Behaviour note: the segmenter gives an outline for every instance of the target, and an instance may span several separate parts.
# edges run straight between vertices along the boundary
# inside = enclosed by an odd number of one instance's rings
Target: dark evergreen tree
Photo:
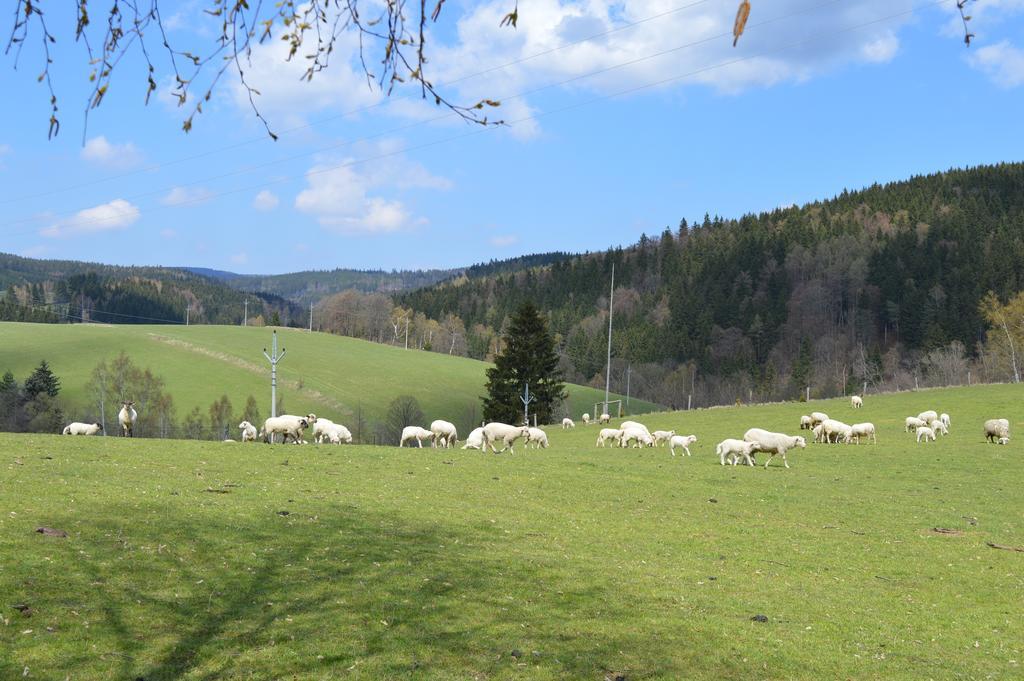
[[[503,338],[503,350],[495,359],[495,365],[487,370],[487,396],[483,398],[483,415],[485,420],[509,423],[521,423],[523,419],[523,406],[520,397],[527,383],[534,399],[529,406],[530,413],[537,415],[538,423],[549,423],[556,410],[567,396],[558,365],[559,359],[548,323],[532,302],[527,301],[517,309]]]
[[[22,407],[24,402],[20,387],[12,372],[8,369],[0,380],[0,430],[10,432],[16,432],[21,430],[21,417]]]
[[[38,396],[44,394],[52,398],[57,396],[60,391],[60,381],[58,377],[54,375],[45,358],[26,380],[24,386],[24,392],[27,399],[32,400]]]
[[[262,425],[262,421],[257,401],[254,396],[249,395],[246,402],[242,415],[242,420],[247,421],[255,426],[259,429]]]

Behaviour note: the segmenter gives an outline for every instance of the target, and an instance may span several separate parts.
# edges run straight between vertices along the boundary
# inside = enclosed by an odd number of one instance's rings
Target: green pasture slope
[[[596,449],[596,426],[550,430],[551,449],[493,456],[478,451],[215,443],[0,434],[0,678],[54,679],[606,679],[1004,679],[1024,677],[1024,554],[987,546],[1024,547],[1024,462],[1018,437],[1024,437],[1020,386],[984,386],[869,397],[857,413],[844,400],[652,414],[646,423],[699,435],[691,458],[670,457],[666,449]],[[720,467],[713,452],[716,441],[756,426],[795,432],[799,415],[813,407],[847,421],[872,420],[880,432],[877,446],[811,445],[790,455],[790,467]],[[930,408],[951,413],[952,435],[922,446],[901,430],[902,417]],[[989,417],[1009,417],[1015,437],[1008,446],[984,444],[980,422]],[[35,533],[44,526],[68,532],[66,539]]]
[[[63,382],[62,394],[73,418],[97,418],[84,389],[93,369],[102,358],[111,359],[124,349],[136,363],[163,377],[175,401],[179,419],[197,405],[203,412],[224,393],[228,395],[238,413],[250,394],[258,398],[262,414],[269,415],[269,365],[261,351],[271,343],[271,328],[223,326],[115,325],[53,325],[0,322],[0,373],[10,368],[21,382],[42,359],[46,359]],[[429,352],[412,351],[334,335],[284,328],[278,329],[279,345],[288,351],[278,366],[279,392],[289,413],[319,413],[345,423],[360,406],[368,419],[382,419],[392,398],[404,393],[416,396],[428,420],[443,418],[462,423],[470,409],[478,420],[487,363]],[[577,415],[593,409],[594,402],[603,399],[603,391],[581,386],[569,386],[571,412]],[[656,405],[633,399],[630,406],[634,412],[651,411]]]

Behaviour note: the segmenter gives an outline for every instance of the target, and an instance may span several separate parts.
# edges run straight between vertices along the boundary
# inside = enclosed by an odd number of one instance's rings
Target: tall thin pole
[[[187,303],[186,312],[186,326],[189,326],[190,320],[189,321],[190,313],[190,303]]]
[[[406,316],[405,333],[405,350],[408,350],[408,340],[409,324],[409,320],[408,316]]]
[[[524,424],[529,426],[529,416],[528,405],[535,400],[535,397],[530,395],[528,383],[526,383],[524,389],[524,394],[520,398],[524,405]]]
[[[630,388],[631,368],[631,364],[627,364],[627,374],[626,397],[626,407],[628,411],[630,396]]]
[[[614,262],[612,265],[610,294],[609,301],[609,319],[608,334],[607,353],[606,376],[606,386],[604,402],[604,408],[602,412],[607,414],[610,388],[610,365],[612,338],[612,325],[613,307],[614,285]]]
[[[244,304],[244,317],[243,326],[247,326],[247,313],[248,301],[246,297]]]
[[[311,300],[310,304],[309,321],[309,330],[310,334],[312,332],[313,322],[313,303]]]
[[[271,354],[267,354],[266,348],[263,349],[263,353],[271,365],[271,417],[276,417],[276,369],[277,363],[284,357],[286,349],[282,348],[281,353],[277,353],[277,336],[276,331],[273,331],[272,346],[272,350]]]

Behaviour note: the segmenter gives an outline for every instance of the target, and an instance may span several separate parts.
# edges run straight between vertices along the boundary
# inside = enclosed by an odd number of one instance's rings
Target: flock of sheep
[[[311,428],[315,443],[350,444],[354,438],[345,426],[311,413],[305,416],[285,415],[267,418],[260,430],[246,420],[239,424],[242,442],[259,441],[273,443],[279,435],[283,443],[305,444],[305,431]],[[786,452],[795,448],[804,448],[808,445],[804,438],[752,427],[739,439],[725,439],[716,446],[721,465],[744,463],[754,466],[756,453],[768,453],[765,468],[776,455],[782,457],[785,467],[789,468]],[[674,431],[650,431],[643,423],[625,420],[618,428],[601,428],[594,446],[651,447],[667,444],[672,457],[678,448],[690,457],[689,446],[697,442],[696,435],[679,435]],[[492,422],[475,429],[469,434],[462,449],[514,453],[514,443],[521,438],[527,447],[545,448],[549,446],[547,434],[540,428]],[[877,444],[876,427],[870,422],[847,424],[818,411],[800,417],[799,428],[812,432],[814,443],[859,444],[862,438]],[[426,440],[433,447],[452,448],[459,440],[455,424],[440,419],[432,422],[429,429],[411,425],[403,429],[398,447],[415,441],[421,449]],[[936,440],[936,435],[948,435],[951,424],[950,415],[929,410],[905,419],[905,432],[916,434],[918,443]],[[987,441],[1005,445],[1009,442],[1009,421],[1003,418],[985,420],[984,431]],[[117,417],[124,437],[131,437],[138,415],[133,402],[125,401]],[[101,424],[73,422],[63,429],[64,435],[96,435],[103,431]],[[863,398],[851,396],[851,408],[863,408]],[[608,424],[612,418],[604,412],[594,421],[598,424]],[[562,429],[576,428],[573,419],[563,418]],[[590,415],[582,414],[584,424],[592,423]]]

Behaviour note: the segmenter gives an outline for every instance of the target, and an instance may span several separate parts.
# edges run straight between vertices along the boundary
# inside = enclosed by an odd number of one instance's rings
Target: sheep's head
[[[998,444],[1003,445],[1009,444],[1008,443],[1010,438],[1006,437],[1000,437],[998,440]]]
[[[806,446],[806,442],[805,438],[801,436],[797,436],[796,439],[795,443],[797,447],[801,448],[805,448]]]
[[[309,423],[315,423],[317,419],[316,415],[312,413],[311,413],[306,416],[306,421]]]
[[[103,426],[99,423],[93,423],[92,425],[97,428],[101,431],[103,431]]]
[[[747,442],[746,447],[747,453],[753,453],[761,449],[761,445],[757,440],[752,442]]]
[[[238,426],[239,429],[246,429],[252,427],[252,425],[247,421],[242,421]]]
[[[306,429],[304,428],[308,428],[309,424],[309,423],[306,418],[300,418],[299,423],[301,428]]]

